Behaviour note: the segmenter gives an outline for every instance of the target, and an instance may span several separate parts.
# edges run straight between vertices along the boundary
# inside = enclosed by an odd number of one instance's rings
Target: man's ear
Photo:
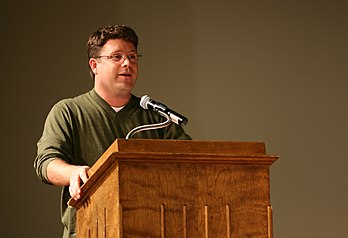
[[[92,58],[90,58],[89,61],[89,65],[92,71],[96,76],[97,73],[97,67],[98,63],[96,59]]]

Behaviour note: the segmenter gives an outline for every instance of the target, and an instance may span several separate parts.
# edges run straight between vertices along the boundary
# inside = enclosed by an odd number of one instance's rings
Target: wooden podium
[[[239,237],[268,238],[272,237],[272,211],[270,203],[270,184],[269,167],[279,157],[266,155],[264,142],[213,142],[205,141],[117,139],[92,167],[89,173],[90,179],[82,186],[83,198],[77,201],[70,199],[69,204],[77,209],[77,237],[120,238],[137,237],[166,238],[221,238]]]

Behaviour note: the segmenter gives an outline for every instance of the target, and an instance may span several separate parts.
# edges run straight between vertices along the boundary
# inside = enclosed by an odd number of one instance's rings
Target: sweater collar
[[[94,88],[89,92],[89,93],[92,98],[101,106],[107,111],[110,112],[115,113],[115,112],[109,104],[96,92]],[[127,111],[129,107],[130,108],[133,108],[137,102],[137,97],[132,94],[131,93],[131,97],[127,104],[126,104],[120,112],[123,111]]]

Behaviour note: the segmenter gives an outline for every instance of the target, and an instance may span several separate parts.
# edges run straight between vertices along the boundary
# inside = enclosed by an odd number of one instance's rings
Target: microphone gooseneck
[[[140,102],[140,106],[146,110],[151,109],[160,115],[166,118],[166,121],[159,123],[143,125],[134,128],[126,135],[126,139],[129,139],[133,137],[133,135],[137,133],[142,131],[149,130],[158,129],[166,127],[172,122],[173,122],[181,126],[183,126],[187,124],[188,120],[187,118],[174,111],[170,109],[165,105],[161,103],[155,101],[151,99],[148,95],[144,95],[141,99]]]
[[[167,120],[161,123],[152,124],[142,125],[134,128],[127,134],[126,139],[128,139],[132,138],[133,135],[139,132],[147,130],[150,130],[163,128],[167,126],[171,123],[170,117],[166,114],[162,112],[160,112],[162,116],[164,116]]]

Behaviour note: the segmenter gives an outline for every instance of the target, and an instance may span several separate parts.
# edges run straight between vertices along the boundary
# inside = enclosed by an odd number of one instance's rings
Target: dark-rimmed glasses
[[[132,63],[138,63],[140,57],[142,57],[142,55],[136,53],[126,54],[121,53],[117,53],[109,56],[98,56],[93,58],[105,58],[113,60],[115,62],[124,62],[125,59],[127,59]]]

